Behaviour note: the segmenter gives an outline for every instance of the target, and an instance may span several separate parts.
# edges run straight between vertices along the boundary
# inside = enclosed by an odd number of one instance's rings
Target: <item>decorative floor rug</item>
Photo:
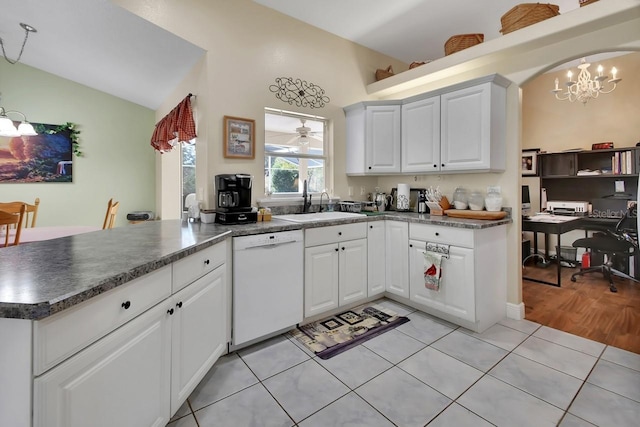
[[[409,321],[407,317],[399,316],[393,311],[381,306],[370,303],[352,309],[325,319],[298,327],[290,332],[297,340],[323,360],[328,359],[385,332]]]

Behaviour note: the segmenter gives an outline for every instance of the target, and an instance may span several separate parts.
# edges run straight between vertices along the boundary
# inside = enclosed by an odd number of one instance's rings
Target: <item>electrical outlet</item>
[[[360,195],[362,196],[366,194],[366,190],[365,187],[360,187]]]
[[[354,194],[354,192],[353,187],[349,186],[348,189],[348,194],[349,196],[353,196]]]

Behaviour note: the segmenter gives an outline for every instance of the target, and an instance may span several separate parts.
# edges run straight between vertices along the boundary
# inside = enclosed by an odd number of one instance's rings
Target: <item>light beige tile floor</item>
[[[576,426],[636,426],[640,415],[640,355],[632,353],[529,322],[506,319],[483,333],[476,334],[394,302],[384,300],[390,309],[409,317],[411,321],[328,360],[321,360],[300,346],[295,339],[285,334],[223,357],[214,366],[174,417],[168,427],[333,426],[367,427],[384,426]]]

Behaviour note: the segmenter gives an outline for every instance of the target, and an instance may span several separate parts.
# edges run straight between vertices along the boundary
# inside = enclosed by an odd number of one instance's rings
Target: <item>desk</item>
[[[20,237],[20,244],[53,239],[75,235],[95,231],[101,230],[101,227],[91,226],[49,226],[45,227],[22,228]],[[10,236],[15,235],[15,230],[10,230]]]
[[[561,285],[561,267],[560,258],[561,234],[577,229],[581,229],[585,226],[586,218],[573,216],[560,216],[544,214],[539,214],[522,220],[522,231],[530,231],[534,233],[534,251],[538,254],[537,233],[541,232],[545,234],[557,234],[557,282],[554,283],[542,280],[524,277],[524,279],[560,287]],[[545,255],[549,257],[548,248],[548,239],[545,237]]]

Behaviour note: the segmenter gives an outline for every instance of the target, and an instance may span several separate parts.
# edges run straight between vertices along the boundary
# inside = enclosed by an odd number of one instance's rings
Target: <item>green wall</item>
[[[83,153],[82,157],[73,157],[73,183],[14,183],[0,182],[0,201],[23,200],[32,203],[37,196],[41,200],[37,226],[66,225],[102,225],[109,198],[121,201],[116,226],[127,226],[126,214],[133,210],[155,210],[155,168],[154,151],[149,143],[155,122],[155,111],[19,63],[13,66],[1,59],[0,66],[0,105],[9,110],[20,110],[31,122],[53,124],[75,123],[80,133],[80,149]]]

